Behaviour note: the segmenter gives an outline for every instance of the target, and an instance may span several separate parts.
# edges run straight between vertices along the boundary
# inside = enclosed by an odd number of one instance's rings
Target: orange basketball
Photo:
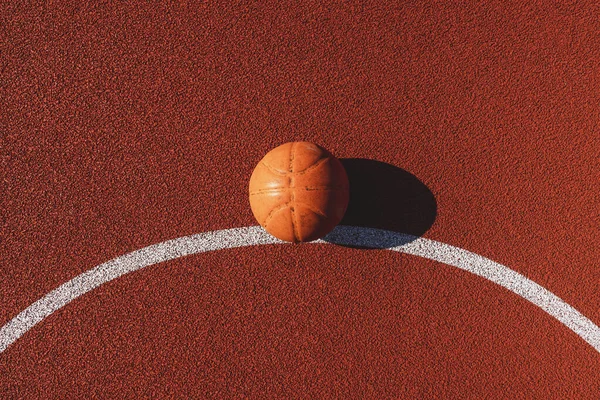
[[[324,236],[329,232],[342,220],[348,204],[349,196],[349,182],[344,168],[339,160],[326,150],[314,144],[306,142],[290,142],[282,145],[272,150],[258,163],[250,179],[249,194],[251,209],[258,222],[272,235],[282,240],[295,243],[315,240]]]

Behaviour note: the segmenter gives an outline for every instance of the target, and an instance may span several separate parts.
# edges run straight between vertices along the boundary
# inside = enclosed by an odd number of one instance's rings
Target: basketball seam
[[[282,188],[277,188],[261,189],[256,191],[250,192],[250,195],[256,195],[268,193],[275,193],[281,191],[286,191],[290,189],[289,187],[280,187]]]
[[[293,174],[293,163],[295,156],[295,151],[294,153],[295,147],[295,143],[292,143],[291,146],[290,150],[289,169],[289,173],[292,174]]]
[[[290,209],[291,215],[291,221],[293,233],[294,241],[301,241],[296,221],[295,204],[295,192],[293,182],[294,177],[293,168],[293,163],[295,156],[295,143],[292,143],[290,151],[290,161],[289,165],[290,179],[289,187],[293,189],[290,191],[290,201],[291,205]]]
[[[307,191],[328,190],[348,190],[348,188],[344,186],[340,185],[336,185],[332,186],[322,185],[323,186],[305,187],[301,188],[299,187],[295,187],[295,189],[305,190]]]
[[[302,170],[295,172],[296,175],[303,175],[311,171],[319,166],[329,159],[331,157],[327,156],[320,159],[308,167]],[[261,161],[261,164],[267,168],[270,171],[276,174],[286,176],[293,174],[289,171],[283,171],[272,166],[264,161]]]
[[[290,201],[272,209],[271,210],[267,216],[266,216],[263,224],[262,224],[265,228],[273,217],[275,213],[279,211],[285,209],[283,208],[289,207],[290,203]]]
[[[298,206],[302,206],[306,208],[315,214],[316,214],[322,217],[327,218],[327,216],[325,213],[318,209],[308,205],[308,204],[300,202],[297,202],[296,205]]]
[[[297,230],[297,225],[295,221],[296,215],[294,206],[290,208],[292,225],[294,241],[301,241],[300,235],[298,229]]]
[[[332,186],[322,185],[324,186],[304,187],[286,187],[274,188],[262,189],[255,191],[251,192],[250,195],[255,195],[267,193],[290,190],[294,189],[301,190],[309,191],[330,190],[334,191],[337,190],[347,190],[346,186]]]
[[[270,171],[276,174],[285,176],[289,174],[289,172],[280,170],[268,164],[264,161],[261,161],[261,164],[267,168]]]
[[[299,175],[303,175],[311,171],[327,161],[330,157],[328,156],[325,157],[318,160],[314,163],[303,170],[299,171],[298,171],[294,174]]]

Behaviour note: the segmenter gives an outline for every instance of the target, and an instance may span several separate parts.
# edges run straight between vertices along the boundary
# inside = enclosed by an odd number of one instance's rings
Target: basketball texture
[[[295,243],[316,240],[326,235],[342,220],[348,204],[349,196],[349,185],[347,175],[341,162],[325,149],[308,142],[290,142],[282,145],[270,151],[258,164],[254,170],[249,182],[249,195],[252,212],[259,223],[272,235],[282,240]]]

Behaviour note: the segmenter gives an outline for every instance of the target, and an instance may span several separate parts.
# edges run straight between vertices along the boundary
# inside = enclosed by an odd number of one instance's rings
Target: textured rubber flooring
[[[293,5],[180,2],[171,4],[51,3],[41,6],[10,1],[0,7],[0,153],[1,157],[0,326],[59,285],[108,260],[148,245],[199,232],[254,225],[247,198],[247,182],[254,166],[270,148],[291,140],[314,141],[345,160],[346,168],[380,173],[379,187],[402,181],[408,193],[427,200],[428,208],[416,208],[406,229],[498,261],[550,290],[591,320],[600,325],[600,195],[600,69],[600,5],[596,2],[495,2],[460,4],[456,2],[413,2],[397,7],[385,2],[330,4],[308,1]],[[0,355],[0,398],[192,398],[597,398],[600,391],[600,354],[567,328],[527,301],[488,281],[448,266],[407,255],[330,245],[276,245],[206,253],[159,264],[117,279],[79,298],[32,329]],[[385,215],[352,222],[388,224],[405,203],[385,202]]]

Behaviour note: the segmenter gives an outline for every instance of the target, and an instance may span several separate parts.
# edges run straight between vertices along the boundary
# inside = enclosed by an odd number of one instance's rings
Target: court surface
[[[600,4],[594,2],[411,2],[396,6],[386,2],[216,3],[183,1],[169,4],[48,3],[43,6],[10,2],[0,6],[1,235],[0,240],[0,399],[93,398],[351,398],[596,399],[600,394],[600,127]],[[295,245],[279,243],[256,226],[247,197],[249,174],[266,152],[282,143],[301,140],[316,142],[342,159],[351,180],[351,204],[341,227],[319,242]]]

